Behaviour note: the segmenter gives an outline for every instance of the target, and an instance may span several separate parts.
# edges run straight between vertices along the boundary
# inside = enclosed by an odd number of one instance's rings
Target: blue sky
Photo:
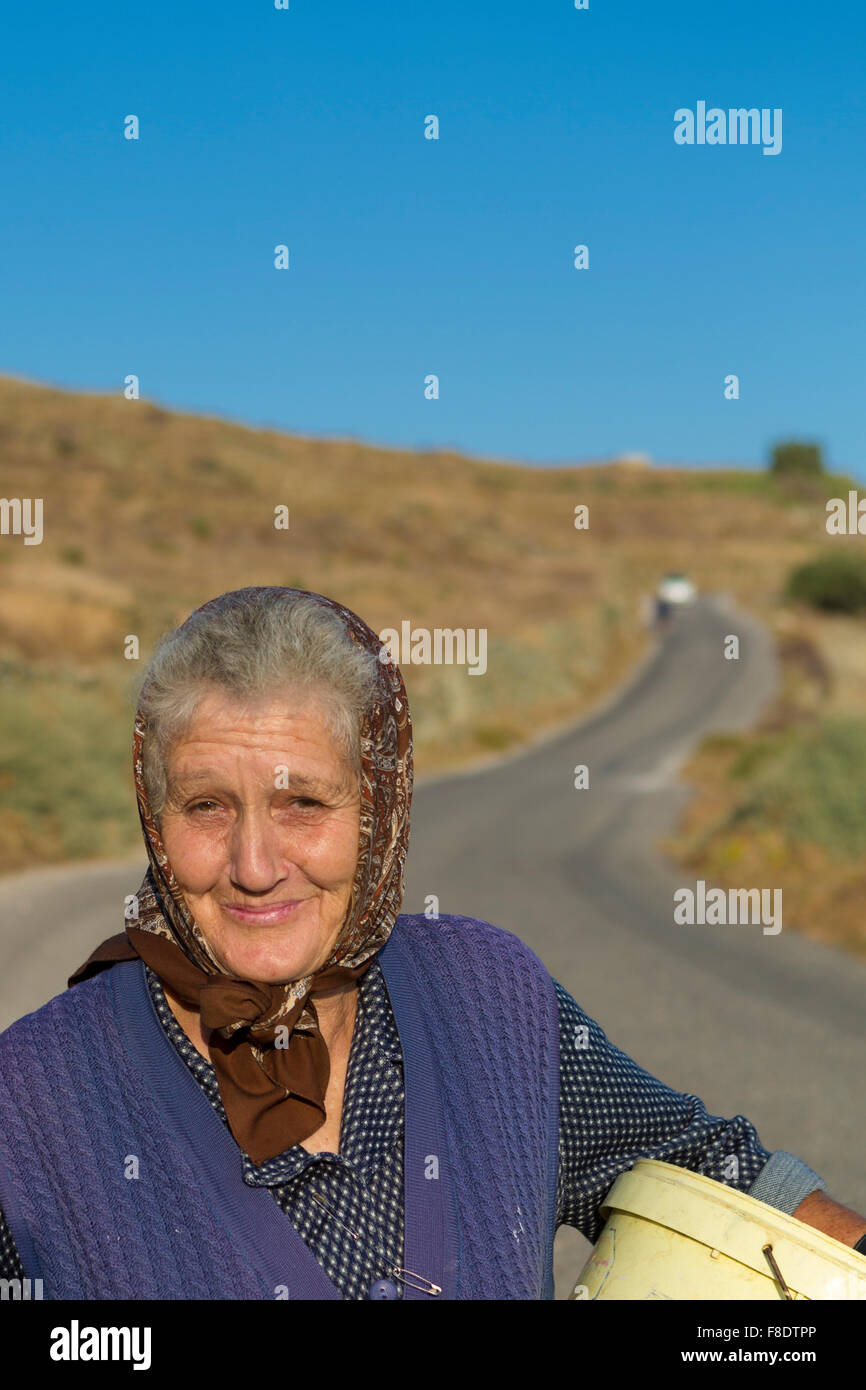
[[[140,375],[143,396],[169,406],[297,432],[535,462],[567,462],[641,449],[661,462],[763,465],[771,441],[788,435],[822,441],[830,467],[864,478],[864,133],[866,129],[866,21],[862,5],[733,0],[724,6],[595,1],[579,12],[570,0],[444,0],[428,7],[403,0],[293,0],[287,12],[264,0],[234,3],[150,2],[136,7],[104,3],[6,9],[0,53],[0,135],[4,212],[0,222],[0,372],[79,390],[120,390],[127,372]],[[782,153],[766,157],[759,146],[677,146],[673,111],[697,105],[783,109]],[[123,140],[123,118],[133,112],[142,122],[139,141]],[[572,247],[589,245],[590,270],[573,269]],[[740,400],[723,399],[725,374],[739,374]],[[290,270],[272,268],[276,244],[289,244]],[[427,373],[440,376],[440,399],[423,398]],[[439,117],[440,140],[424,140],[424,117]]]

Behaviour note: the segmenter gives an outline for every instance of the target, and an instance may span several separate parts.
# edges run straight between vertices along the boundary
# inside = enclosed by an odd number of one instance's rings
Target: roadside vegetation
[[[681,774],[695,791],[676,833],[663,844],[668,854],[689,871],[719,886],[782,888],[784,928],[800,930],[814,939],[866,956],[866,636],[862,620],[791,605],[777,615],[776,624],[782,688],[757,729],[746,735],[708,737]]]

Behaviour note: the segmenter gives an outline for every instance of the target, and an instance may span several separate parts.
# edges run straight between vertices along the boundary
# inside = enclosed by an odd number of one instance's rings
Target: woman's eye
[[[220,804],[212,800],[205,799],[192,804],[187,808],[190,813],[196,813],[207,814],[212,811],[220,809]],[[290,805],[304,810],[317,808],[321,808],[323,804],[319,801],[311,798],[294,798]]]

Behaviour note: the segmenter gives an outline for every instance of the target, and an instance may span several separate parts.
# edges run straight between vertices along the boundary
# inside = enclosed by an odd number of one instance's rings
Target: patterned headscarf
[[[229,1125],[240,1147],[259,1165],[315,1133],[325,1119],[324,1098],[330,1070],[328,1050],[319,1028],[313,996],[364,973],[390,935],[402,901],[413,779],[411,720],[402,675],[375,632],[349,609],[325,596],[274,586],[243,589],[236,594],[310,597],[340,617],[351,640],[377,658],[378,688],[361,721],[360,833],[358,858],[345,919],[331,956],[312,976],[281,984],[237,980],[222,968],[190,911],[174,875],[150,807],[143,772],[143,751],[149,729],[140,709],[134,724],[133,759],[136,792],[149,863],[136,900],[137,917],[127,922],[125,932],[104,942],[68,981],[71,987],[119,960],[143,959],[186,1006],[199,1011],[203,1028],[211,1030],[208,1043]],[[207,614],[217,603],[213,599],[191,615]]]

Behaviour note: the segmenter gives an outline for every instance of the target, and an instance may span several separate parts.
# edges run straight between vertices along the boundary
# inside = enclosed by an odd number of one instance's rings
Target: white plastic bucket
[[[830,1236],[727,1185],[674,1165],[643,1158],[614,1182],[600,1210],[607,1223],[570,1297],[574,1299],[671,1300],[866,1300],[866,1258]]]

